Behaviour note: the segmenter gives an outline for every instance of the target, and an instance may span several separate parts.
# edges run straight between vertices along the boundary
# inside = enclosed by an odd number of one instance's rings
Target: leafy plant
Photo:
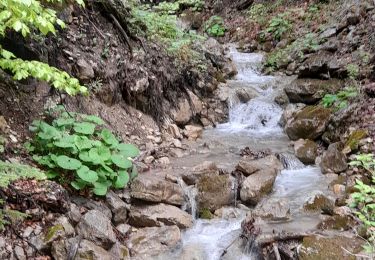
[[[264,4],[259,3],[257,4],[253,4],[247,12],[250,19],[258,23],[263,25],[266,21],[266,16],[269,11],[269,7]]]
[[[357,209],[356,214],[358,217],[364,224],[367,229],[368,236],[368,243],[364,247],[365,250],[370,253],[375,253],[375,158],[374,154],[361,154],[356,156],[355,160],[352,160],[349,164],[352,166],[362,167],[368,171],[371,175],[372,179],[370,184],[364,184],[361,180],[356,180],[355,188],[359,191],[352,194],[353,203],[350,206]]]
[[[348,73],[349,78],[354,79],[356,79],[358,77],[359,73],[359,69],[358,65],[354,64],[348,64],[346,67],[346,69]]]
[[[63,29],[65,26],[64,22],[57,17],[55,11],[47,7],[45,1],[31,0],[2,0],[0,3],[0,39],[5,37],[7,31],[12,30],[20,34],[26,38],[31,34],[40,33],[44,35],[51,33],[56,35],[55,23]],[[28,61],[18,58],[11,52],[0,45],[0,68],[11,72],[14,76],[14,80],[21,80],[29,77],[33,77],[39,80],[46,81],[56,88],[64,91],[70,95],[74,95],[80,93],[87,94],[87,89],[80,85],[78,80],[71,77],[66,73],[45,63],[37,61]],[[54,3],[61,3],[63,0],[51,0],[49,6]],[[83,0],[76,0],[82,7],[84,4]]]
[[[208,34],[209,35],[215,37],[221,37],[225,35],[226,28],[225,28],[224,24],[224,20],[219,16],[213,15],[215,16],[211,16],[209,20],[206,22],[205,26],[205,30]]]
[[[324,107],[330,107],[335,106],[336,109],[340,109],[344,108],[348,106],[348,100],[357,96],[358,94],[357,90],[354,88],[348,88],[341,91],[340,91],[336,94],[326,94],[322,99],[322,103]]]
[[[283,14],[278,14],[277,16],[272,18],[266,30],[268,32],[272,34],[274,39],[276,40],[280,40],[282,36],[286,33],[287,33],[292,29],[292,25],[290,21],[287,19],[288,13],[281,13]]]
[[[89,188],[97,195],[105,195],[110,187],[118,188],[124,188],[130,180],[137,176],[137,170],[130,159],[136,157],[139,153],[138,148],[131,144],[126,144],[122,143],[113,135],[111,131],[103,126],[103,120],[96,116],[73,113],[62,112],[60,116],[53,120],[51,124],[44,121],[34,121],[29,129],[34,133],[34,137],[31,143],[27,144],[27,149],[34,155],[33,158],[37,163],[48,169],[48,178],[55,178],[64,183],[69,182],[74,189],[79,190]]]
[[[159,12],[161,12],[167,14],[174,14],[178,13],[181,9],[186,8],[192,8],[193,11],[198,11],[202,10],[204,6],[204,2],[201,0],[177,0],[179,1],[169,2],[162,2],[155,6],[154,9]]]

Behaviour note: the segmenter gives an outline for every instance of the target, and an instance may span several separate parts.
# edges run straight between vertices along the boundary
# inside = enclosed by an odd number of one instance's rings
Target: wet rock
[[[277,104],[284,108],[289,104],[289,100],[287,95],[286,95],[285,91],[280,91],[277,95],[274,100]]]
[[[287,199],[283,199],[275,198],[273,199],[268,199],[264,200],[259,204],[258,204],[256,208],[252,213],[253,216],[262,218],[263,219],[268,219],[274,221],[288,220],[291,217],[289,204]]]
[[[321,168],[323,173],[339,173],[345,171],[348,167],[347,163],[347,159],[344,153],[342,152],[341,151],[343,147],[341,143],[333,143],[335,144],[330,144],[327,150],[323,154],[320,165]]]
[[[116,241],[116,237],[113,231],[111,222],[102,212],[95,210],[90,210],[83,216],[76,229],[78,234],[82,236],[83,238],[88,239],[92,241],[97,245],[99,245],[108,250]]]
[[[112,220],[116,225],[125,222],[127,218],[127,208],[129,207],[117,194],[112,191],[109,191],[106,195],[106,200],[112,212],[113,216]]]
[[[112,247],[109,251],[110,255],[111,253],[112,260],[126,260],[130,259],[130,254],[128,248],[121,244],[117,242],[116,244],[112,246]]]
[[[297,140],[301,138],[314,140],[323,134],[325,130],[330,119],[331,113],[329,109],[318,106],[308,106],[296,113],[296,115],[286,123],[285,130],[290,139]]]
[[[82,80],[89,80],[94,78],[95,76],[95,74],[92,66],[87,61],[83,59],[79,59],[77,62],[78,70],[77,77]]]
[[[321,211],[325,213],[332,214],[333,214],[333,210],[335,205],[335,203],[334,199],[324,195],[324,194],[320,192],[316,192],[315,194],[308,198],[308,199],[304,204],[303,208],[307,211]]]
[[[243,202],[247,204],[254,205],[258,203],[263,196],[271,192],[273,187],[274,182],[276,178],[278,171],[277,169],[267,168],[260,170],[253,174],[247,177],[243,183],[240,192],[240,197]]]
[[[336,93],[340,89],[343,84],[340,80],[334,79],[329,80],[309,79],[297,79],[289,85],[285,87],[285,91],[288,97],[290,102],[297,103],[314,104],[324,97],[325,94],[330,93]]]
[[[325,219],[319,223],[318,228],[322,230],[350,230],[353,226],[357,225],[356,224],[354,220],[351,216],[345,215],[333,215],[335,216],[330,216]]]
[[[162,202],[168,204],[176,205],[180,206],[184,204],[184,193],[182,189],[178,184],[167,181],[159,178],[150,174],[144,174],[137,177],[134,181],[131,186],[131,197],[137,199],[152,202]]]
[[[214,215],[219,218],[228,220],[231,219],[237,218],[240,216],[241,216],[242,211],[238,208],[228,207],[222,207],[222,208],[215,210]]]
[[[294,144],[294,151],[297,158],[302,162],[306,164],[312,164],[316,161],[315,160],[318,155],[318,147],[316,143],[310,140],[302,139],[298,139]]]
[[[279,125],[283,127],[285,126],[287,122],[295,116],[295,114],[296,114],[304,108],[306,107],[306,105],[302,103],[297,103],[299,104],[288,104],[284,110],[279,122]]]
[[[136,256],[140,257],[144,257],[150,259],[150,257],[154,256],[172,249],[180,242],[181,238],[181,234],[179,228],[176,226],[164,226],[162,227],[150,227],[139,229],[129,235],[129,239],[127,241],[127,246],[129,249],[132,257]]]
[[[194,141],[202,136],[203,130],[204,129],[200,126],[188,125],[186,125],[184,130],[183,132],[186,137],[190,140],[192,140]]]
[[[202,163],[193,167],[191,171],[184,172],[181,177],[182,177],[183,181],[188,185],[195,185],[199,178],[200,178],[205,175],[217,175],[219,174],[219,170],[215,162],[210,161],[206,161]]]
[[[206,175],[201,177],[197,183],[198,193],[197,197],[198,209],[207,209],[213,211],[223,206],[229,205],[233,203],[234,199],[234,178],[227,174],[228,175]]]
[[[353,260],[357,258],[353,254],[359,253],[362,249],[363,240],[352,236],[338,235],[331,236],[311,235],[303,239],[302,245],[299,251],[299,259],[304,260],[327,259]]]
[[[136,227],[148,227],[159,226],[168,225],[166,226],[176,225],[182,229],[191,227],[193,223],[193,219],[191,215],[180,209],[174,206],[161,203],[160,204],[152,205],[132,206],[129,217],[129,224]]]
[[[236,170],[241,172],[242,173],[246,176],[248,176],[260,170],[267,168],[278,170],[278,171],[283,169],[283,166],[279,160],[274,155],[270,155],[263,158],[255,160],[251,160],[243,159],[237,164],[236,169]]]

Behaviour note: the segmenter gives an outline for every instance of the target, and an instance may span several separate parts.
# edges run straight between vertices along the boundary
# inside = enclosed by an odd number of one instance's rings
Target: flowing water
[[[319,216],[305,213],[301,209],[304,202],[317,191],[327,192],[329,180],[321,174],[320,169],[312,166],[306,167],[293,155],[289,140],[278,123],[283,111],[274,101],[275,94],[288,82],[288,78],[279,78],[261,75],[260,71],[262,59],[262,54],[240,53],[231,47],[230,52],[233,62],[237,65],[238,74],[235,79],[227,82],[228,87],[233,89],[240,88],[246,88],[257,96],[246,103],[242,103],[235,97],[229,98],[230,107],[229,122],[205,131],[202,139],[197,142],[194,151],[189,156],[178,159],[174,162],[174,167],[191,167],[205,161],[215,161],[221,168],[232,170],[240,159],[239,150],[247,146],[254,150],[268,149],[278,154],[285,168],[278,176],[275,182],[273,192],[266,199],[273,198],[288,199],[292,216],[291,220],[281,223],[263,222],[258,224],[264,233],[276,231],[304,232],[315,228],[319,221]],[[251,249],[238,245],[222,258],[223,251],[237,239],[241,231],[241,221],[245,218],[246,212],[236,208],[236,218],[205,220],[197,219],[194,226],[182,234],[182,245],[177,250],[162,259],[200,259],[208,260],[231,259],[257,259]],[[196,190],[191,187],[184,187],[191,203],[190,207],[195,214],[195,200]]]

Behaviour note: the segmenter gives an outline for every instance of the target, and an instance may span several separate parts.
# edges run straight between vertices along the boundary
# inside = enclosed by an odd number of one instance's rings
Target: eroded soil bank
[[[62,13],[68,25],[59,39],[51,38],[42,43],[31,41],[17,47],[23,57],[47,61],[75,76],[90,87],[91,96],[73,98],[56,93],[47,86],[35,81],[15,82],[2,72],[0,87],[0,131],[6,139],[5,152],[0,154],[2,160],[34,164],[23,148],[23,142],[29,138],[28,126],[33,119],[43,116],[43,110],[61,102],[67,110],[100,116],[122,141],[136,144],[142,152],[135,162],[141,174],[124,190],[111,191],[103,198],[85,196],[51,181],[20,180],[1,190],[5,208],[27,213],[29,218],[7,225],[0,236],[1,259],[293,259],[339,259],[372,258],[362,250],[366,234],[347,202],[356,179],[368,180],[369,175],[359,168],[348,167],[347,162],[356,154],[374,151],[375,118],[374,79],[374,38],[375,9],[373,1],[342,1],[326,3],[305,2],[283,3],[256,1],[207,1],[202,11],[186,10],[180,16],[183,26],[205,33],[205,22],[213,15],[222,16],[226,29],[225,37],[209,38],[195,50],[200,54],[200,66],[189,60],[179,60],[168,54],[162,45],[141,36],[132,38],[129,46],[111,19],[93,2],[83,11],[71,5]],[[345,100],[345,106],[335,103],[328,108],[322,102],[327,93],[333,95],[354,87],[357,94]],[[275,37],[275,30],[268,30],[268,21],[280,13],[286,13],[281,18],[289,23],[287,32]],[[39,52],[41,44],[48,49],[46,53]]]

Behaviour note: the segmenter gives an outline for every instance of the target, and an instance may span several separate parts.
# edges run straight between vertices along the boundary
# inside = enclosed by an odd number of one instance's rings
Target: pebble
[[[153,156],[147,156],[144,160],[145,163],[148,164],[152,163],[155,159]]]

